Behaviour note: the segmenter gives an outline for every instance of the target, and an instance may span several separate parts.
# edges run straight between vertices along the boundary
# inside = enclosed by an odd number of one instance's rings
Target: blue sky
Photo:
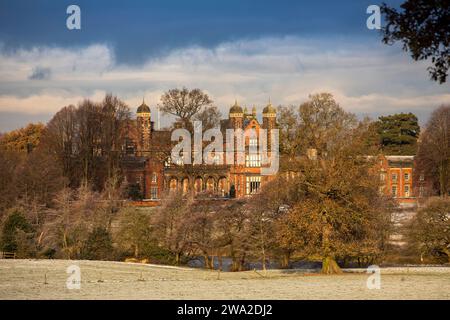
[[[229,0],[225,1],[195,0],[124,1],[120,0],[99,1],[9,0],[2,0],[0,14],[1,40],[9,47],[30,47],[38,45],[73,46],[102,42],[107,43],[114,47],[119,63],[142,63],[150,56],[162,54],[174,48],[195,45],[211,47],[226,41],[244,38],[256,38],[264,36],[277,36],[294,35],[308,37],[321,37],[351,34],[360,37],[367,37],[369,33],[365,26],[365,10],[373,1],[346,0],[342,1],[321,1]],[[78,4],[82,10],[82,32],[72,32],[65,28],[66,9],[69,4]]]
[[[366,8],[377,1],[356,0],[336,1],[233,1],[192,0],[188,1],[103,1],[1,0],[0,5],[0,132],[13,129],[30,121],[47,121],[53,113],[65,105],[78,103],[84,96],[99,100],[107,92],[114,92],[134,109],[144,96],[153,109],[158,104],[161,93],[170,88],[179,86],[198,87],[208,92],[224,114],[236,97],[242,104],[255,105],[262,109],[270,96],[274,104],[298,104],[307,99],[309,93],[331,91],[344,108],[360,115],[376,116],[381,114],[405,111],[416,112],[423,122],[434,107],[449,100],[449,84],[439,85],[429,80],[425,62],[415,63],[397,46],[390,47],[382,44],[379,32],[366,29]],[[81,7],[81,30],[67,30],[65,22],[67,17],[66,9],[72,3]],[[386,1],[396,7],[401,1]]]

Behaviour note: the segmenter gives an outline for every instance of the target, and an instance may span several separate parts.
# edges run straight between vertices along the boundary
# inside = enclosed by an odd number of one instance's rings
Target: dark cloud
[[[30,80],[49,80],[51,76],[51,70],[50,68],[40,67],[35,67],[33,70],[32,74],[27,78]]]
[[[331,0],[309,1],[287,0],[264,0],[260,1],[244,0],[211,1],[205,0],[190,1],[180,0],[155,0],[151,1],[133,0],[112,0],[94,1],[90,0],[58,1],[0,0],[0,42],[4,43],[6,48],[32,48],[37,46],[54,45],[60,47],[83,46],[100,42],[113,44],[116,49],[116,62],[131,65],[139,65],[146,62],[147,58],[163,56],[172,50],[194,45],[210,48],[216,47],[220,43],[240,38],[257,38],[271,36],[281,37],[286,35],[304,37],[337,37],[350,35],[355,36],[372,37],[381,42],[379,34],[366,28],[367,7],[377,1],[363,0]],[[66,7],[74,2],[81,7],[81,31],[68,30],[66,26]],[[389,0],[390,5],[396,5],[404,0]]]

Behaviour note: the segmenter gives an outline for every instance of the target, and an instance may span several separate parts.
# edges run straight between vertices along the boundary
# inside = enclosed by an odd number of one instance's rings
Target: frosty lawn
[[[326,276],[303,271],[285,270],[269,270],[264,278],[264,273],[251,271],[234,273],[223,272],[219,275],[216,271],[117,262],[50,260],[0,260],[0,299],[450,299],[450,268],[440,267],[408,268],[389,268],[381,270],[381,289],[367,289],[366,282],[369,275],[364,270],[333,276]],[[66,272],[67,267],[74,264],[81,268],[81,288],[69,290],[66,286],[66,281],[69,276]]]

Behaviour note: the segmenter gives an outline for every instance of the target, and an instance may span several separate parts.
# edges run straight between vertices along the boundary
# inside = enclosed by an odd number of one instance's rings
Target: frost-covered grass
[[[336,276],[329,276],[292,270],[271,270],[265,275],[261,272],[220,273],[220,278],[216,271],[115,262],[51,260],[0,260],[0,299],[450,299],[450,268],[438,267],[389,268],[381,270],[381,289],[367,289],[366,282],[369,275],[364,272],[354,272]],[[66,268],[73,263],[81,268],[81,289],[66,289]]]

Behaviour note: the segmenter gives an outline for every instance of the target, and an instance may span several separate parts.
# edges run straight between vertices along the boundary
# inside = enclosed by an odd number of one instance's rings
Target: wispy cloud
[[[162,92],[170,88],[182,86],[202,88],[209,93],[225,114],[236,97],[242,104],[255,105],[262,108],[270,97],[275,104],[298,104],[307,99],[308,94],[325,91],[332,92],[345,109],[361,114],[373,115],[403,111],[411,111],[426,116],[432,108],[450,100],[448,85],[440,86],[428,80],[426,70],[427,64],[414,62],[398,48],[390,48],[380,44],[370,45],[351,40],[342,41],[322,39],[310,40],[291,37],[240,40],[223,43],[213,48],[189,47],[172,51],[167,55],[147,60],[143,65],[131,66],[116,63],[113,48],[101,43],[81,48],[66,48],[42,47],[8,53],[0,51],[0,112],[21,112],[30,114],[55,112],[65,105],[75,104],[85,97],[101,100],[103,94],[110,91],[120,96],[133,108],[139,104],[143,95],[151,106],[156,105]]]

